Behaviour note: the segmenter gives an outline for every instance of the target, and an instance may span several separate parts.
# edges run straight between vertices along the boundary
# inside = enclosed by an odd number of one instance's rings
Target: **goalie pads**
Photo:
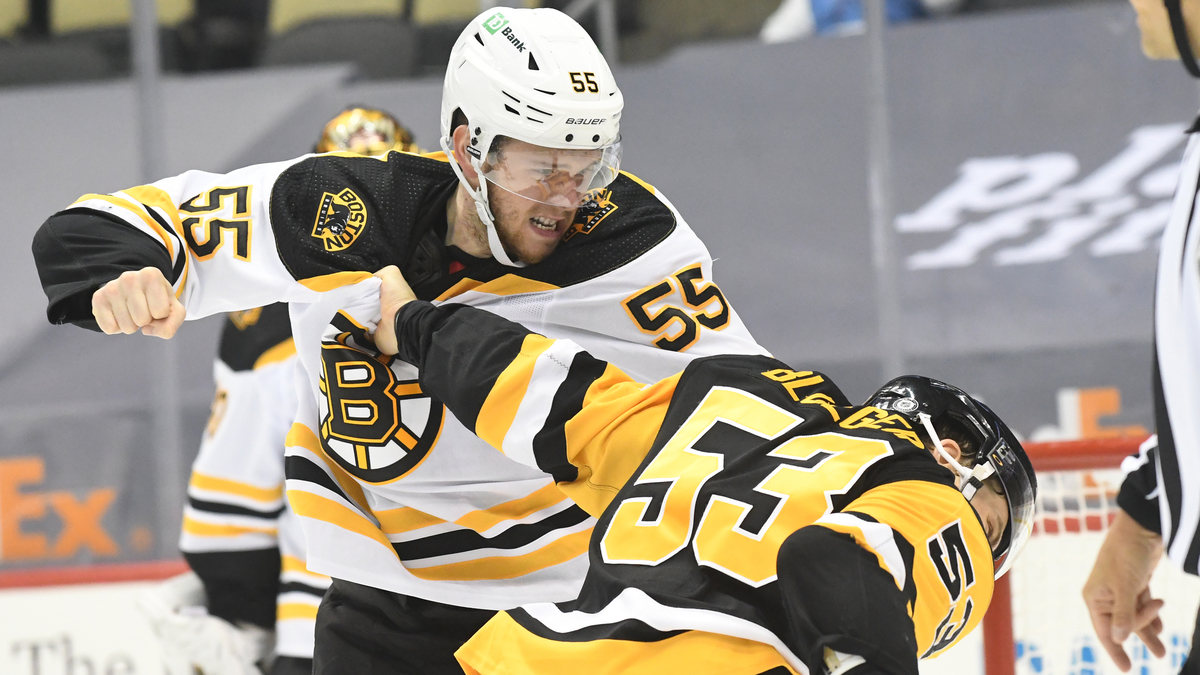
[[[168,675],[261,675],[264,670],[259,668],[270,658],[274,642],[274,633],[252,625],[235,625],[207,614],[203,586],[199,578],[191,571],[166,580],[138,597],[138,605],[147,617],[160,642],[164,667]]]

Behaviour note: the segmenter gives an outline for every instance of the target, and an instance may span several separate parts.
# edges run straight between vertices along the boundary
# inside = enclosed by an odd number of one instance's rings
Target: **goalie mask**
[[[504,190],[534,201],[570,210],[587,201],[590,193],[608,185],[618,176],[621,153],[618,127],[624,101],[609,68],[594,42],[577,22],[555,9],[500,8],[481,13],[462,32],[451,53],[444,84],[441,115],[441,147],[451,159],[451,166],[474,201],[478,215],[486,228],[491,254],[504,265],[519,266],[502,247],[489,201],[495,190]],[[453,122],[457,110],[468,122],[467,157],[453,158]],[[479,187],[473,190],[457,160],[468,162],[480,176]]]
[[[419,153],[419,149],[413,141],[412,133],[390,114],[378,109],[355,106],[345,110],[327,123],[313,151],[320,153],[336,151],[346,151],[367,156],[379,155],[393,150],[402,152]]]
[[[961,490],[969,501],[990,477],[996,477],[1002,486],[1008,505],[1008,522],[999,544],[993,551],[997,579],[1007,571],[1031,534],[1037,489],[1037,479],[1029,459],[1019,441],[1003,421],[988,407],[954,386],[929,378],[918,376],[903,376],[888,382],[868,400],[867,404],[898,414],[912,421],[915,427],[924,428],[939,453],[948,460],[961,477]],[[972,468],[963,467],[942,449],[935,427],[948,421],[961,430],[970,438],[976,457]]]

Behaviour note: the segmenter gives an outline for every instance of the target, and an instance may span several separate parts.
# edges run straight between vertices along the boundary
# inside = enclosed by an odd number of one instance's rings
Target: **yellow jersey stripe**
[[[557,641],[538,636],[526,630],[505,612],[500,612],[454,654],[467,673],[518,675],[538,675],[578,671],[584,664],[589,675],[659,675],[663,673],[687,673],[691,675],[756,675],[778,668],[787,673],[796,674],[779,653],[769,645],[739,638],[700,631],[688,631],[657,642],[640,642],[610,639],[587,641]]]
[[[480,510],[470,513],[454,522],[459,525],[469,528],[477,532],[484,532],[504,521],[521,519],[532,515],[542,510],[565,501],[567,497],[553,484],[549,484],[524,497],[500,504],[485,510]]]
[[[522,519],[566,500],[567,496],[554,485],[550,484],[524,497],[505,502],[489,508],[473,511],[456,520],[454,524],[482,533],[505,521]],[[384,532],[389,535],[399,534],[449,522],[409,507],[374,512]]]
[[[202,522],[185,515],[183,522],[183,531],[189,534],[202,537],[234,537],[249,534],[261,534],[277,536],[277,528],[271,527],[253,527],[223,524],[214,524]]]
[[[171,197],[162,189],[147,185],[142,185],[123,191],[145,205],[159,207],[167,213],[176,232],[179,236],[181,242],[187,241],[179,212]],[[180,279],[177,297],[182,295],[188,276],[190,268],[190,257],[185,250],[184,259],[185,263],[183,272]]]
[[[526,575],[570,560],[587,553],[588,545],[592,533],[590,529],[570,534],[527,554],[509,557],[495,556],[466,561],[416,568],[406,565],[407,570],[418,578],[434,581],[468,581],[510,579]]]
[[[337,483],[346,495],[364,509],[367,509],[367,502],[361,486],[338,465],[327,457],[316,434],[306,426],[300,423],[294,423],[285,440],[285,445],[300,447],[308,450],[320,458],[330,470]]]
[[[281,573],[299,573],[323,579],[329,579],[328,576],[308,570],[304,561],[294,556],[284,555],[281,558]]]
[[[310,289],[319,292],[325,292],[357,283],[372,277],[372,273],[364,272],[338,272],[300,280],[301,284]]]
[[[504,439],[513,423],[521,403],[528,389],[533,373],[532,365],[540,355],[553,345],[554,341],[536,334],[530,334],[524,339],[520,353],[499,376],[480,409],[477,418],[475,432],[484,441],[497,448],[502,448]]]
[[[277,606],[277,621],[298,619],[305,620],[315,620],[319,606],[300,603],[284,603]]]
[[[253,369],[257,369],[272,364],[282,362],[292,357],[296,354],[296,350],[294,339],[290,337],[265,351],[258,357],[253,365]]]
[[[390,543],[381,531],[361,514],[337,502],[315,494],[299,490],[287,490],[288,500],[294,511],[301,516],[323,521],[345,530],[371,539],[384,546],[395,556],[396,554]]]
[[[625,171],[620,171],[620,174],[624,175],[647,190],[652,194],[656,194],[656,190],[654,187],[638,177]]]
[[[446,521],[410,507],[401,508],[378,511],[374,513],[384,532],[390,535],[399,534],[439,524],[445,523]]]
[[[258,502],[271,503],[280,500],[283,496],[283,484],[270,488],[265,488],[228,479],[208,475],[193,471],[189,484],[198,489],[234,495],[251,499]]]
[[[76,200],[75,204],[93,199],[107,202],[122,209],[134,214],[156,233],[163,242],[173,263],[175,259],[174,242],[168,233],[151,217],[131,202],[122,198],[104,194],[86,194]]]
[[[435,301],[441,301],[461,295],[469,291],[474,291],[499,296],[507,296],[528,293],[540,292],[559,289],[558,286],[526,278],[511,274],[507,274],[494,280],[483,282],[472,279],[463,279],[437,297]]]

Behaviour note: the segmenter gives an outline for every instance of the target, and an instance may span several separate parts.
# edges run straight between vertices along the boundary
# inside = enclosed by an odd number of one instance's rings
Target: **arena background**
[[[981,13],[889,27],[884,36],[892,174],[893,236],[901,329],[887,338],[905,358],[905,369],[951,381],[982,397],[1026,437],[1041,440],[1143,434],[1152,427],[1150,396],[1152,294],[1157,247],[1184,142],[1200,93],[1178,64],[1148,62],[1140,53],[1134,14],[1125,2],[1095,2]],[[48,324],[28,244],[45,217],[87,192],[107,192],[141,182],[135,82],[118,72],[105,80],[0,87],[0,198],[5,246],[0,247],[0,426],[0,573],[81,565],[175,560],[183,486],[213,394],[211,368],[220,318],[190,322],[171,344],[139,336],[112,338]],[[767,46],[751,36],[688,42],[663,55],[635,40],[621,43],[639,55],[613,68],[625,97],[623,166],[670,197],[716,258],[715,278],[756,337],[785,362],[826,372],[854,399],[864,399],[882,381],[867,181],[871,87],[866,36],[850,34]],[[404,78],[373,77],[361,64],[330,63],[163,75],[164,176],[192,168],[220,172],[251,163],[289,158],[309,151],[321,125],[347,104],[359,102],[388,109],[410,126],[423,148],[436,148],[441,80],[435,64]],[[64,494],[85,508],[74,543],[58,545],[65,525],[51,496]],[[164,384],[176,383],[180,450],[162,439]],[[18,653],[10,627],[0,629],[0,660]],[[773,2],[746,5],[765,17]]]

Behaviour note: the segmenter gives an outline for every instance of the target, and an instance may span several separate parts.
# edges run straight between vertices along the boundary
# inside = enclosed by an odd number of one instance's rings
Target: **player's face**
[[[1142,48],[1147,57],[1157,59],[1179,59],[1179,54],[1173,36],[1168,15],[1163,0],[1129,0],[1136,11],[1142,39]],[[1181,0],[1181,6],[1190,37],[1190,43],[1195,51],[1200,44],[1200,0]]]
[[[574,220],[577,208],[583,197],[579,189],[599,158],[599,151],[572,151],[550,150],[515,140],[508,140],[502,148],[499,166],[489,174],[489,201],[496,223],[496,230],[507,253],[529,264],[537,263],[551,254]]]
[[[1008,504],[1002,488],[996,481],[989,480],[977,491],[971,500],[971,504],[979,515],[983,523],[988,540],[993,550],[998,547],[1008,522],[1009,516]]]
[[[984,527],[986,536],[993,550],[999,545],[1008,522],[1009,514],[1007,499],[999,482],[994,478],[985,482],[972,498],[970,503],[979,515]],[[956,460],[960,460],[962,455],[961,446],[952,439],[942,439],[942,448]],[[948,461],[940,454],[932,453],[938,463],[953,471]],[[956,486],[961,489],[962,477],[955,473]]]

